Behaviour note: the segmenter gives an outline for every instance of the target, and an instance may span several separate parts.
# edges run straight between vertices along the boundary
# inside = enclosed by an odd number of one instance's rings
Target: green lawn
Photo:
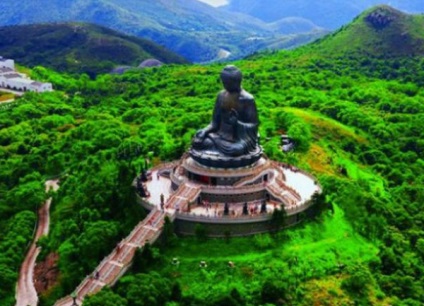
[[[166,248],[163,255],[164,260],[151,268],[179,281],[182,286],[184,294],[192,294],[200,298],[209,299],[236,288],[245,296],[260,290],[261,286],[266,279],[282,275],[295,286],[302,279],[312,279],[324,276],[329,273],[342,273],[340,266],[347,266],[359,262],[368,262],[376,256],[378,250],[375,246],[356,234],[345,218],[343,212],[338,206],[334,204],[334,213],[324,216],[322,222],[311,222],[282,232],[274,236],[269,235],[241,238],[232,238],[228,241],[221,239],[210,239],[205,242],[199,242],[194,238],[179,238],[178,246]],[[172,265],[171,261],[175,256],[181,261],[178,267]],[[208,265],[206,269],[199,268],[200,260],[205,260]],[[230,260],[234,262],[236,267],[232,269],[227,266]]]

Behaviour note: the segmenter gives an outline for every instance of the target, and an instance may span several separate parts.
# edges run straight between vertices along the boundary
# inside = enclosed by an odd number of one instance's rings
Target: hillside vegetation
[[[424,56],[424,15],[410,15],[394,9],[388,6],[378,6],[366,11],[360,15],[351,23],[343,27],[337,31],[325,37],[306,47],[312,49],[320,54],[334,57],[341,56],[358,55],[378,57],[391,57]]]
[[[59,71],[71,73],[87,73],[92,76],[101,73],[107,73],[118,65],[124,65],[137,66],[144,60],[151,58],[157,59],[164,63],[188,63],[184,58],[148,40],[126,35],[103,27],[84,23],[69,23],[65,24],[44,24],[0,27],[0,54],[4,57],[12,58],[22,65],[32,67],[40,65]]]
[[[261,54],[235,63],[244,73],[244,87],[255,96],[261,121],[260,131],[263,147],[269,158],[290,163],[314,174],[324,188],[325,205],[317,218],[277,234],[242,238],[228,237],[222,240],[205,240],[203,236],[184,238],[172,236],[172,227],[168,224],[162,242],[147,248],[136,257],[133,269],[111,289],[107,288],[84,302],[84,306],[117,305],[266,305],[420,305],[424,303],[424,213],[422,209],[424,174],[424,59],[419,56],[386,57],[356,54],[332,57],[317,53],[318,44],[309,48]],[[176,159],[188,149],[195,131],[209,122],[216,94],[222,87],[218,77],[223,65],[193,66],[174,65],[127,72],[119,76],[101,75],[92,81],[85,75],[73,77],[40,67],[32,69],[33,78],[53,82],[57,92],[41,94],[27,93],[16,104],[0,111],[0,251],[0,305],[13,305],[17,272],[34,228],[36,207],[45,199],[43,180],[60,174],[62,186],[53,198],[51,232],[40,243],[42,250],[40,261],[50,253],[59,254],[57,268],[60,274],[55,285],[42,294],[40,305],[52,305],[56,299],[72,292],[79,283],[144,215],[135,200],[131,182],[136,173],[147,164]],[[296,143],[296,151],[286,154],[280,150],[280,134],[289,133]],[[208,269],[199,269],[199,260],[208,261]],[[178,268],[170,263],[175,256],[181,263]],[[235,261],[234,270],[227,267],[228,260]]]

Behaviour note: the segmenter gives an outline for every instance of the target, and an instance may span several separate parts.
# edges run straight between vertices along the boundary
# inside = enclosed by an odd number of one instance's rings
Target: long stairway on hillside
[[[142,248],[147,243],[154,243],[162,231],[166,213],[155,208],[148,215],[144,220],[140,222],[126,238],[120,242],[116,248],[100,263],[92,274],[86,277],[74,291],[78,305],[82,305],[83,299],[88,295],[94,294],[101,290],[104,286],[112,286],[128,269],[133,259],[135,253],[138,248]],[[71,306],[73,303],[73,297],[67,296],[53,304],[56,306]]]
[[[126,238],[120,242],[116,248],[100,263],[92,274],[86,277],[74,291],[77,303],[81,305],[84,298],[88,295],[94,294],[101,290],[104,286],[113,286],[117,281],[128,269],[131,264],[137,248],[142,248],[147,243],[153,243],[160,236],[166,214],[173,220],[177,211],[186,209],[189,202],[194,200],[200,194],[200,188],[197,186],[183,185],[166,201],[167,213],[154,208],[144,220],[140,222]],[[66,296],[55,303],[55,306],[71,306],[73,302],[72,296]]]

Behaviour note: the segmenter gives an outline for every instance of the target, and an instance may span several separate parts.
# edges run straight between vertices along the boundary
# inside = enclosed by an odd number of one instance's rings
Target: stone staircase
[[[167,208],[178,209],[182,211],[186,210],[189,202],[193,202],[199,195],[201,191],[201,187],[187,184],[182,184],[170,198],[167,203]]]
[[[277,177],[276,177],[274,181],[272,183],[268,184],[266,188],[268,192],[276,198],[283,202],[288,207],[296,206],[301,200],[301,196],[294,190],[285,184],[284,181]]]
[[[86,277],[74,291],[78,305],[82,305],[84,298],[88,295],[93,295],[99,291],[105,286],[113,286],[120,277],[127,271],[131,264],[135,253],[138,248],[142,248],[147,243],[153,243],[160,235],[165,219],[166,213],[155,208],[148,215],[144,220],[140,222],[126,238],[120,242],[114,250],[100,263],[92,274]],[[55,302],[54,306],[71,306],[73,302],[72,296],[67,296]]]

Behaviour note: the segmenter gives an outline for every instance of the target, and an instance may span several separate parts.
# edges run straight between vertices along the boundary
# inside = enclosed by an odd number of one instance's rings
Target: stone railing
[[[252,172],[252,167],[239,168],[235,169],[226,169],[210,168],[199,165],[195,163],[195,161],[190,158],[183,161],[182,166],[187,170],[194,173],[200,174],[204,174],[210,176],[238,177],[241,176],[250,175]],[[257,163],[256,167],[261,168],[265,168],[269,166],[269,160],[262,157]]]
[[[291,187],[286,184],[285,182],[277,178],[275,181],[278,186],[284,190],[288,191],[297,201],[301,201],[302,199],[299,193]]]
[[[242,194],[248,192],[250,193],[253,192],[261,191],[265,189],[263,185],[264,184],[258,184],[254,185],[243,186],[235,188],[233,187],[235,186],[218,186],[204,185],[200,186],[202,192],[214,194]]]
[[[180,160],[177,160],[169,162],[160,164],[155,166],[148,170],[153,171],[164,169],[171,169],[178,165],[180,162]]]
[[[305,202],[306,203],[296,205],[291,207],[285,208],[286,212],[288,216],[294,215],[304,211],[311,207],[313,203],[312,202],[310,199],[309,201]]]
[[[213,223],[221,224],[246,223],[251,223],[264,221],[272,218],[272,212],[263,213],[263,214],[248,215],[226,216],[221,215],[217,216],[212,216],[198,215],[191,213],[179,212],[175,214],[176,219],[194,222]],[[312,201],[308,201],[303,204],[296,205],[289,207],[285,207],[285,209],[287,216],[291,216],[297,214],[306,210],[312,206]]]
[[[176,171],[171,171],[170,178],[170,180],[178,185],[181,185],[184,181],[185,183],[186,179],[182,179],[174,172]]]
[[[284,192],[286,192],[285,194],[281,193],[281,190],[277,187],[272,184],[271,184],[267,186],[266,189],[273,197],[279,200],[286,205],[293,206],[295,203],[287,198],[287,191]]]
[[[197,215],[190,213],[180,212],[176,214],[176,218],[180,220],[193,221],[191,222],[214,223],[226,224],[241,223],[246,223],[264,221],[269,219],[272,217],[272,213],[257,214],[253,216],[249,215],[247,216],[243,215],[239,216],[213,216]]]
[[[270,169],[266,167],[265,167],[255,170],[255,172],[248,176],[241,179],[234,184],[234,187],[237,187],[242,186],[246,184],[254,182],[254,181],[263,176],[267,174],[270,175],[271,175],[274,173],[273,169]]]
[[[286,164],[272,160],[270,162],[273,167],[278,168],[283,168],[287,165]],[[278,172],[281,173],[282,177],[282,180],[285,181],[286,181],[286,179],[285,174],[281,171]]]

